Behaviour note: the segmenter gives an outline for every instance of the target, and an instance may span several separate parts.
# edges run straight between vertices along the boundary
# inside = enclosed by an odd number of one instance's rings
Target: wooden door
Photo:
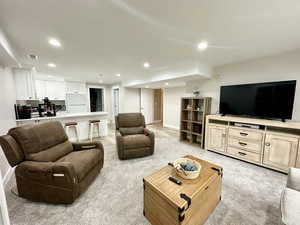
[[[221,126],[209,125],[208,128],[207,133],[208,131],[208,141],[207,145],[209,150],[214,150],[224,152],[226,151],[226,127]]]
[[[157,122],[161,122],[162,120],[163,109],[161,108],[163,108],[162,97],[162,89],[154,89],[154,121]]]
[[[293,136],[284,136],[279,134],[275,134],[271,133],[273,134],[266,134],[265,144],[264,151],[263,164],[277,168],[282,170],[287,171],[289,167],[294,167],[296,163],[298,144],[299,139]]]

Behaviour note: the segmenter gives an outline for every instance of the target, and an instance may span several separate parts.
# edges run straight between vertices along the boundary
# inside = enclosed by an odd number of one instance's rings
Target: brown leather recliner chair
[[[19,196],[34,201],[39,201],[53,203],[72,203],[91,183],[99,173],[103,166],[104,156],[103,146],[100,142],[78,143],[70,143],[64,129],[60,122],[56,121],[40,123],[39,125],[27,125],[10,129],[8,134],[0,137],[0,143],[11,166],[17,166],[15,172],[17,185]]]
[[[116,131],[116,140],[119,159],[123,160],[128,159],[142,157],[152,155],[154,152],[155,141],[155,137],[154,133],[149,130],[145,128],[145,121],[144,116],[140,113],[121,113],[115,117]]]

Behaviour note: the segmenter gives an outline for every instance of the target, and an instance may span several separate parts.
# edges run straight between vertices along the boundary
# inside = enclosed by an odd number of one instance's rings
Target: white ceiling
[[[296,49],[300,47],[300,4],[298,0],[253,0],[249,1],[235,0],[124,0],[88,0],[84,1],[72,0],[65,1],[57,0],[0,0],[0,26],[5,32],[10,42],[16,51],[18,60],[24,65],[33,65],[42,73],[58,75],[71,79],[84,80],[90,82],[97,82],[99,73],[104,75],[103,79],[105,83],[127,82],[135,80],[148,80],[160,74],[178,74],[179,68],[195,67],[198,63],[216,66],[279,53]],[[62,48],[54,48],[48,45],[47,41],[48,37],[56,37],[62,42]],[[203,52],[196,51],[197,43],[203,40],[208,40],[209,48]],[[29,61],[26,54],[36,54],[40,57],[38,62]],[[151,68],[145,70],[142,65],[146,60],[151,64]],[[57,63],[57,68],[49,68],[45,65],[50,62]],[[118,73],[122,74],[120,78],[116,77]]]

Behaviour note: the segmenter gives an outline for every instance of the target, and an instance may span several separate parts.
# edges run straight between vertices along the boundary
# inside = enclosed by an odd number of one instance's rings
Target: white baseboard
[[[3,178],[3,186],[7,186],[6,185],[12,176],[15,169],[16,168],[12,168],[10,167],[8,171],[6,173]]]
[[[175,130],[179,130],[179,127],[171,125],[165,124],[163,124],[163,127]]]

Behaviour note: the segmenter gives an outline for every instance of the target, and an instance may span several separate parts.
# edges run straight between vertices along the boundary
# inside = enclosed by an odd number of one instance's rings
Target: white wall
[[[6,134],[8,130],[16,125],[15,120],[14,105],[16,102],[16,98],[15,94],[16,92],[14,83],[13,76],[11,69],[7,68],[4,68],[0,66],[0,80],[1,78],[0,87],[1,92],[0,99],[0,125],[1,123],[0,130],[0,135],[2,135]],[[4,178],[11,168],[6,159],[1,147],[0,148],[0,169],[2,174]]]
[[[218,113],[219,103],[220,86],[227,85],[253,83],[289,80],[297,80],[297,84],[293,116],[293,120],[300,121],[300,51],[295,51],[278,55],[261,58],[245,62],[227,65],[215,68],[214,71],[214,76],[210,79],[204,80],[197,83],[193,82],[188,82],[186,87],[178,88],[169,88],[164,90],[164,126],[179,129],[180,113],[180,98],[183,97],[192,96],[192,91],[199,88],[201,97],[212,97],[212,107],[211,114]]]
[[[153,89],[145,88],[141,88],[141,111],[144,115],[145,116],[145,120],[146,124],[149,124],[154,122],[154,91]]]
[[[297,80],[297,86],[295,99],[293,116],[293,120],[300,120],[300,51],[295,51],[274,56],[261,58],[241,63],[223,66],[215,69],[216,76],[212,79],[199,83],[200,94],[203,96],[213,97],[212,106],[212,113],[218,113],[219,101],[220,86],[225,85],[241,84],[261,82],[279,81],[288,80]]]
[[[118,88],[119,88],[119,113],[139,112],[140,112],[140,89],[136,88],[127,88],[122,86],[122,84],[117,84],[108,87],[108,92],[107,96],[109,96],[110,100],[110,112],[109,116],[112,123],[113,122],[114,124],[113,105],[113,89]]]
[[[120,111],[121,113],[136,112],[140,112],[140,89],[136,88],[122,88],[123,93],[122,91],[123,97],[122,95],[122,100],[120,103]]]
[[[184,97],[189,96],[188,92],[187,94],[186,92],[186,88],[184,87],[177,87],[173,88],[168,88],[164,89],[163,94],[163,126],[166,127],[175,129],[179,129],[180,123],[180,110],[181,98]]]

